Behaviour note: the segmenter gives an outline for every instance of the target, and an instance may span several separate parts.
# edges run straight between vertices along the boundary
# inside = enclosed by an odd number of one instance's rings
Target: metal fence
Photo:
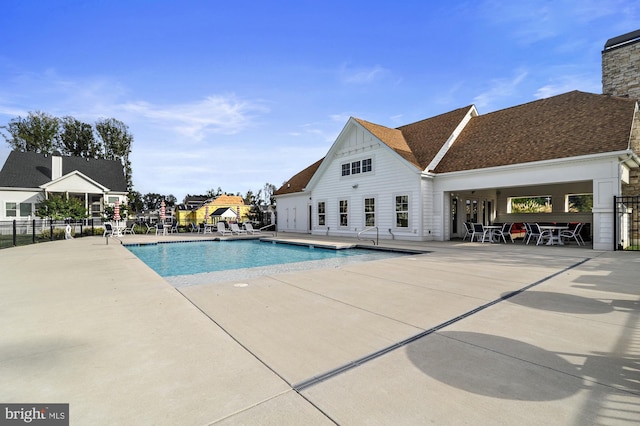
[[[614,197],[615,212],[614,225],[614,250],[627,250],[640,251],[640,196],[626,196]]]
[[[33,219],[25,220],[0,221],[0,249],[49,241],[65,239],[66,237],[67,224],[70,228],[70,236],[74,238],[95,235],[101,235],[103,231],[103,225],[102,221],[97,219],[71,220],[60,220],[56,221],[47,219]]]

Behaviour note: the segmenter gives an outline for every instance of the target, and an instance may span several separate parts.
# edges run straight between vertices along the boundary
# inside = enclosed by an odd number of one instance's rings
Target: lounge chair
[[[261,230],[259,229],[254,229],[251,223],[249,222],[247,222],[243,224],[244,228],[248,234],[261,234]]]
[[[217,225],[217,232],[222,235],[233,235],[232,231],[228,230],[226,227],[224,222],[218,222]]]
[[[240,235],[241,234],[247,234],[247,231],[243,229],[240,229],[237,223],[231,223],[230,226],[231,232],[234,234]]]

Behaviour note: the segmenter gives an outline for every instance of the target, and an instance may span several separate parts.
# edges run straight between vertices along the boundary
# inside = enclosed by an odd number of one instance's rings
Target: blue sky
[[[64,1],[4,0],[0,18],[0,125],[34,110],[61,117],[69,115],[89,123],[113,117],[126,123],[134,137],[131,157],[134,189],[142,193],[174,194],[180,201],[187,193],[200,194],[219,187],[230,193],[261,190],[266,182],[279,186],[288,178],[324,156],[351,116],[394,128],[474,103],[481,114],[574,90],[601,93],[601,53],[605,40],[640,28],[640,2],[626,0],[480,1],[304,1],[252,1],[74,0]],[[0,138],[0,165],[4,163],[10,149]]]

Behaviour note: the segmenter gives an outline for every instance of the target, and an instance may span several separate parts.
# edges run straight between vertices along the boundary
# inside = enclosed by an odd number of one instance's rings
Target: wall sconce
[[[358,188],[358,184],[356,184],[352,185],[353,190],[354,189],[357,189]]]

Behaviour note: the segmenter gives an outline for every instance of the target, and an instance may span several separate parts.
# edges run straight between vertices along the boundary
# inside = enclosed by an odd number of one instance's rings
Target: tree
[[[17,150],[52,154],[58,147],[58,141],[60,124],[57,118],[42,112],[37,111],[35,112],[30,112],[26,118],[18,117],[11,120],[6,126],[1,126],[9,135],[1,134],[5,139],[12,149]]]
[[[42,196],[40,200],[36,215],[42,218],[49,218],[54,220],[58,220],[70,218],[75,219],[79,219],[87,217],[87,213],[84,204],[80,199],[73,197],[67,198],[61,195],[55,194],[50,194],[48,198],[44,199]]]
[[[63,154],[88,158],[100,158],[102,153],[100,145],[95,138],[93,129],[91,125],[80,121],[71,116],[66,116],[61,119],[60,147]]]
[[[157,193],[146,193],[142,198],[144,205],[144,209],[149,210],[155,210],[160,208],[160,206],[163,196]]]
[[[96,121],[95,125],[96,131],[100,139],[102,145],[104,158],[114,160],[120,160],[122,163],[127,183],[128,191],[133,189],[131,163],[129,159],[133,137],[129,132],[128,127],[122,122],[113,118]]]
[[[137,191],[130,191],[128,197],[129,199],[128,204],[131,211],[138,212],[142,212],[144,209],[144,205],[143,198],[141,193]]]
[[[274,205],[275,201],[273,197],[273,194],[277,189],[275,185],[269,183],[265,183],[263,190],[263,199],[266,205]]]

